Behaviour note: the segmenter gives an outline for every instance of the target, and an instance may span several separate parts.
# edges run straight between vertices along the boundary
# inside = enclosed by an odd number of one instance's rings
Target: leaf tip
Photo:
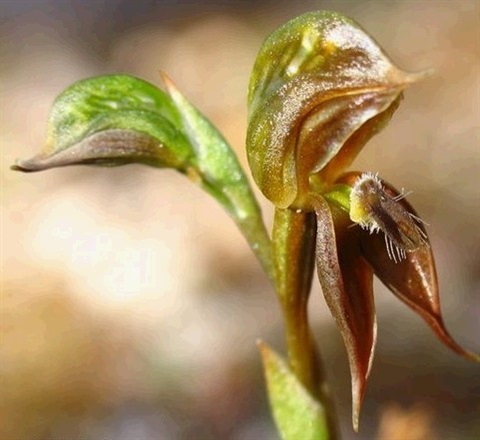
[[[169,94],[172,95],[172,92],[176,92],[178,90],[175,84],[168,74],[164,71],[163,70],[159,70],[159,74],[161,78],[161,79],[165,86]]]
[[[257,339],[256,344],[260,352],[263,362],[266,362],[270,356],[271,355],[271,351],[266,343],[261,339]]]
[[[17,171],[27,173],[41,171],[49,167],[45,164],[45,157],[38,155],[25,160],[17,159],[14,164],[9,167],[13,171]]]
[[[21,166],[21,162],[20,161],[16,161],[15,164],[14,164],[10,166],[10,170],[15,171],[24,172],[28,172],[32,171],[28,169]]]

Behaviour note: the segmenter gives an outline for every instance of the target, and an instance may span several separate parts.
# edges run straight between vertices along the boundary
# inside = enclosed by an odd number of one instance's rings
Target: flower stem
[[[321,359],[317,351],[308,321],[308,303],[314,267],[316,225],[314,213],[284,209],[276,209],[272,238],[275,271],[276,291],[281,304],[286,330],[286,339],[289,364],[294,374],[305,387],[322,405],[327,413],[328,425],[331,439],[337,438],[337,432],[333,406],[321,364]]]

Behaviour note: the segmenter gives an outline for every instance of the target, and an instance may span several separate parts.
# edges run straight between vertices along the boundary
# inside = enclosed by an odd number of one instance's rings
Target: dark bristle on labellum
[[[351,219],[372,233],[381,230],[385,235],[385,244],[389,258],[397,262],[405,259],[407,252],[412,252],[424,246],[428,246],[427,236],[423,228],[424,222],[409,210],[409,205],[404,201],[405,197],[404,193],[398,194],[383,185],[381,180],[375,174],[365,173],[360,176],[352,189],[351,198]]]

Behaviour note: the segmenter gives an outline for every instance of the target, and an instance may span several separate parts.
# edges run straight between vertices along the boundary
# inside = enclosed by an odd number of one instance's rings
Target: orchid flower
[[[353,426],[358,430],[360,408],[373,359],[377,330],[372,284],[374,274],[399,298],[424,319],[442,342],[459,354],[471,359],[479,359],[458,345],[447,332],[441,316],[434,258],[424,223],[406,200],[404,195],[372,173],[344,172],[369,139],[385,126],[398,106],[404,89],[424,77],[425,73],[413,74],[402,71],[393,64],[375,41],[353,21],[333,12],[309,13],[292,20],[267,38],[257,59],[250,84],[250,121],[247,137],[248,155],[254,178],[265,196],[273,202],[278,210],[315,213],[317,223],[309,226],[316,231],[315,259],[318,276],[326,302],[342,334],[349,360],[352,379],[353,409]]]
[[[14,170],[28,172],[73,165],[113,166],[134,163],[177,170],[210,194],[222,205],[242,232],[275,287],[285,321],[288,364],[264,344],[260,344],[273,414],[283,438],[334,439],[335,431],[328,390],[308,321],[308,301],[315,265],[325,299],[343,337],[350,364],[353,400],[353,427],[358,430],[360,409],[373,359],[377,330],[372,284],[374,274],[399,298],[424,319],[443,343],[462,356],[478,361],[479,357],[461,348],[449,334],[442,320],[434,259],[424,222],[406,200],[406,196],[371,172],[346,172],[348,168],[369,139],[387,124],[398,106],[407,87],[425,77],[426,73],[408,73],[395,66],[376,42],[355,22],[337,13],[321,11],[306,14],[292,20],[276,30],[266,39],[257,57],[251,77],[248,96],[249,119],[246,142],[248,159],[254,180],[264,195],[275,207],[275,219],[271,238],[267,232],[259,206],[245,174],[228,142],[206,117],[184,97],[168,77],[162,74],[166,92],[140,79],[125,75],[111,75],[83,80],[72,85],[56,98],[49,118],[47,142],[42,152],[27,160],[17,161]]]

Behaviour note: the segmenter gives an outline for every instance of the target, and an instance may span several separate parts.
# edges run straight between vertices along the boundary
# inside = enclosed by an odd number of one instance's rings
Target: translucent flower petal
[[[278,207],[287,208],[309,190],[309,177],[319,172],[324,181],[340,174],[372,136],[384,127],[397,107],[403,90],[425,75],[407,73],[397,68],[374,40],[354,21],[334,12],[320,11],[305,14],[290,21],[275,31],[266,39],[256,59],[249,86],[249,122],[246,141],[248,158],[254,179],[265,196]],[[332,160],[336,165],[325,169]]]

